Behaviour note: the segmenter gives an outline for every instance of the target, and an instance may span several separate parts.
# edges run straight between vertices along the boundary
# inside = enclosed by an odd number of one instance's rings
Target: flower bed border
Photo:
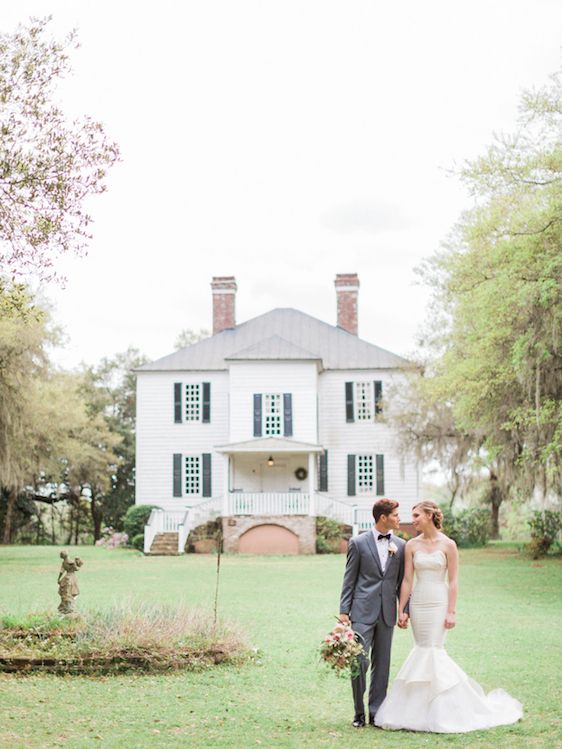
[[[0,672],[25,674],[37,672],[60,674],[107,674],[124,673],[132,671],[153,672],[183,669],[195,669],[209,665],[216,665],[231,660],[227,650],[218,647],[201,650],[190,648],[166,652],[156,651],[125,650],[107,655],[87,655],[72,657],[41,657],[0,655]]]

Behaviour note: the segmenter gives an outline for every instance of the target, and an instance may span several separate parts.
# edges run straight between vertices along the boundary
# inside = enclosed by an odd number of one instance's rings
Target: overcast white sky
[[[521,88],[543,84],[561,63],[562,4],[557,0],[408,0],[392,3],[375,0],[161,0],[157,3],[108,0],[18,0],[0,8],[1,30],[8,31],[31,16],[53,15],[56,34],[77,28],[81,47],[73,57],[74,75],[59,92],[68,113],[93,115],[120,144],[123,161],[111,171],[108,193],[93,199],[88,207],[95,220],[89,256],[62,264],[68,279],[67,288],[46,290],[70,339],[66,348],[55,353],[55,361],[70,368],[82,360],[90,363],[134,345],[153,358],[170,353],[181,328],[211,328],[211,276],[235,274],[238,283],[237,322],[278,307],[295,307],[335,325],[336,304],[333,280],[337,272],[356,272],[360,275],[359,335],[400,355],[413,351],[428,292],[415,284],[414,267],[438,248],[462,210],[472,203],[459,182],[445,173],[450,167],[482,153],[495,131],[513,131]]]

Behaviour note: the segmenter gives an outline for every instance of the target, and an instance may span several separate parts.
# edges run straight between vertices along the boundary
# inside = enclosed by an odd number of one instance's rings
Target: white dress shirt
[[[375,527],[373,530],[374,537],[381,564],[381,566],[384,573],[388,559],[389,553],[389,547],[390,539],[383,538],[378,540],[378,537],[381,532]],[[391,533],[389,530],[387,533]]]

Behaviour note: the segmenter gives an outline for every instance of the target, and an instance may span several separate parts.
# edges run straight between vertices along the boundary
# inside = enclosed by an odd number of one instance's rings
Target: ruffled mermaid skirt
[[[376,714],[375,724],[385,729],[402,729],[440,733],[461,733],[514,723],[522,718],[522,705],[502,689],[495,689],[486,695],[480,685],[466,674],[447,653],[444,646],[446,632],[444,625],[447,608],[447,590],[444,584],[421,585],[413,597],[410,607],[412,625],[416,644],[402,666],[388,695]]]

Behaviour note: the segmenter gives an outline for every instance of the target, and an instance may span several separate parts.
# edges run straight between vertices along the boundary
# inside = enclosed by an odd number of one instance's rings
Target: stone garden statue
[[[59,592],[61,601],[57,610],[63,614],[69,614],[73,613],[74,607],[74,600],[79,594],[79,589],[76,577],[76,573],[83,563],[81,559],[77,557],[73,560],[69,559],[67,551],[61,551],[59,556],[63,559],[58,578]]]

